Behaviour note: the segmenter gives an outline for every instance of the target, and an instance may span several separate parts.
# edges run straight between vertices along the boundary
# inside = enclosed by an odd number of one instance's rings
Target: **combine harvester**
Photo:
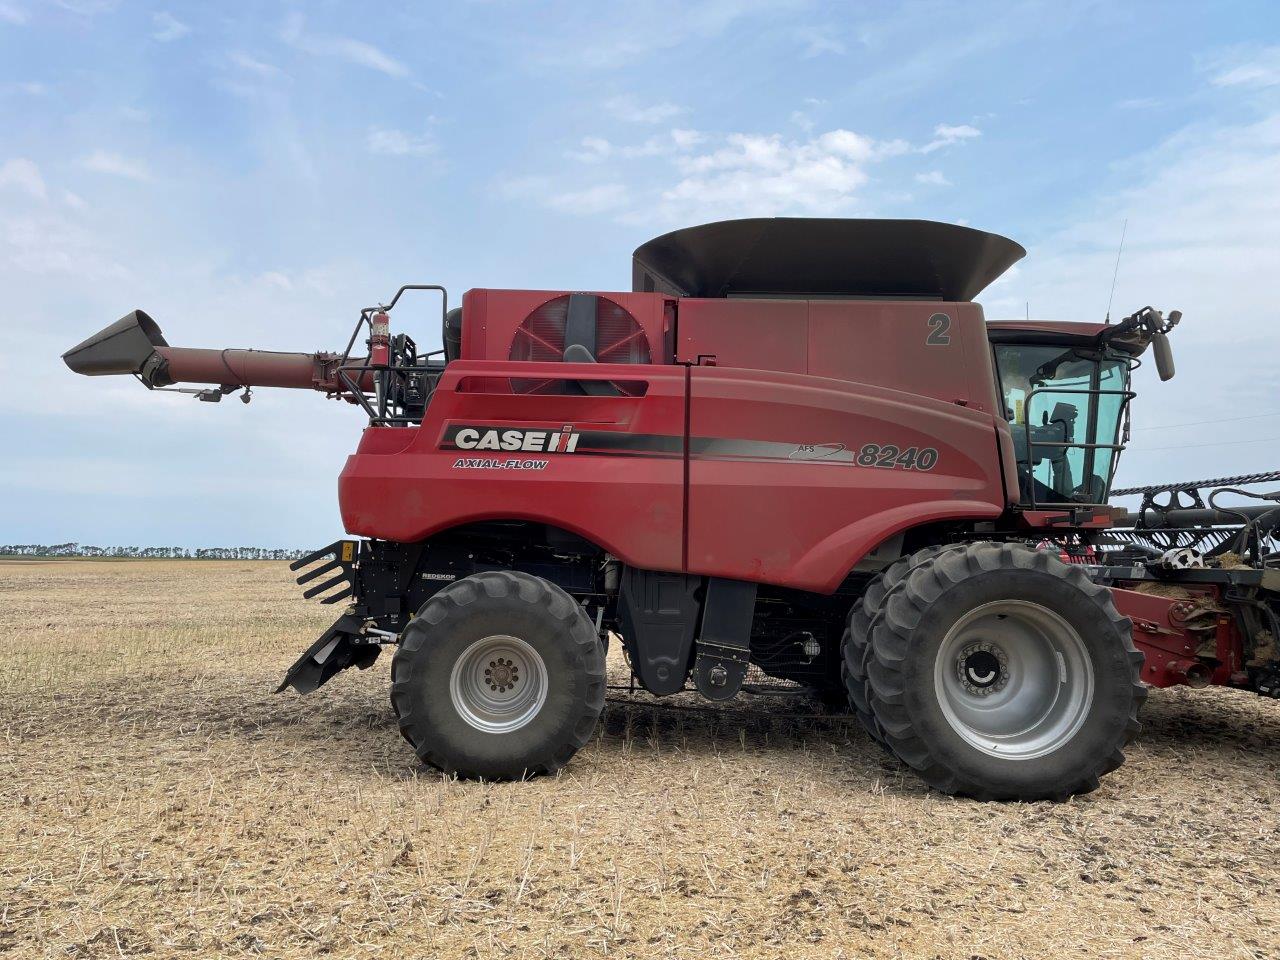
[[[744,692],[806,692],[848,703],[871,734],[937,790],[983,798],[1034,800],[1088,792],[1121,763],[1148,686],[1220,684],[1280,693],[1276,495],[1259,507],[1222,506],[1186,488],[1148,489],[1135,513],[1108,506],[1109,487],[1128,434],[1131,371],[1150,347],[1163,380],[1174,374],[1167,334],[1180,317],[1147,307],[1116,323],[987,323],[973,298],[1026,253],[1012,240],[963,227],[915,220],[759,219],[706,224],[661,236],[636,249],[630,293],[472,289],[452,311],[441,286],[405,286],[386,304],[364,309],[342,354],[170,348],[153,319],[137,310],[63,355],[78,374],[130,374],[154,391],[182,382],[203,402],[266,386],[312,389],[360,407],[370,422],[338,481],[342,519],[350,536],[295,564],[307,596],[344,607],[336,622],[290,668],[281,687],[309,693],[349,666],[366,667],[393,645],[391,700],[403,734],[423,761],[464,777],[515,778],[557,770],[591,738],[605,701],[607,639],[621,636],[636,684],[661,697],[692,688],[718,702]],[[425,353],[388,318],[405,293],[425,290],[441,296],[442,350]]]

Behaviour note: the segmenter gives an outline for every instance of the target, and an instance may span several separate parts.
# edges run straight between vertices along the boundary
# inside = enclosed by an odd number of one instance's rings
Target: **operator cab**
[[[1148,345],[1155,344],[1156,364],[1164,381],[1173,376],[1173,362],[1165,335],[1181,317],[1175,310],[1166,322],[1159,312],[1146,308],[1116,324],[1062,323],[990,323],[988,327],[1003,413],[1012,433],[1019,486],[1019,503],[1026,507],[1106,504],[1119,457],[1129,437],[1130,375]]]
[[[1022,502],[1029,505],[1060,504],[1105,504],[1119,451],[1123,447],[1122,426],[1127,409],[1130,358],[1106,356],[1059,344],[995,343],[994,358],[1005,415],[1012,432]]]

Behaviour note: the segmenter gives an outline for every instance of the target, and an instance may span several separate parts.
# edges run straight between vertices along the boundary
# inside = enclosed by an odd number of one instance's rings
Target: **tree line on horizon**
[[[53,545],[31,544],[0,545],[0,555],[10,555],[38,557],[135,558],[141,559],[294,560],[308,554],[311,550],[255,547],[210,547],[193,549],[179,546],[122,546],[104,547],[79,544],[74,542]]]

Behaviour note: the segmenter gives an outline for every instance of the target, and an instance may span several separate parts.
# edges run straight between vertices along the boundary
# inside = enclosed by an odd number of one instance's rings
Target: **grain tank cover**
[[[724,221],[680,229],[651,240],[636,249],[633,261],[633,291],[655,291],[690,297],[798,297],[903,298],[968,302],[1026,254],[1023,247],[1008,238],[963,226],[923,220],[808,218],[755,218]]]

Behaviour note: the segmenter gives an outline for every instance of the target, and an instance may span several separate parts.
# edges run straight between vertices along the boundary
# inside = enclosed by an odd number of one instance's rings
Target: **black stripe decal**
[[[687,447],[690,460],[737,460],[759,462],[798,462],[816,464],[853,464],[854,452],[837,443],[815,444],[708,437],[689,437]],[[684,457],[686,449],[685,439],[682,435],[632,433],[623,431],[577,430],[578,440],[573,454],[633,456],[648,456],[666,459]],[[545,428],[528,428],[505,425],[480,425],[459,424],[446,428],[441,447],[448,449],[464,449],[468,452],[487,452],[473,446],[457,448],[456,437],[460,430],[537,432],[549,435],[561,431]],[[514,451],[502,449],[491,452],[528,452],[559,455],[563,450]]]

